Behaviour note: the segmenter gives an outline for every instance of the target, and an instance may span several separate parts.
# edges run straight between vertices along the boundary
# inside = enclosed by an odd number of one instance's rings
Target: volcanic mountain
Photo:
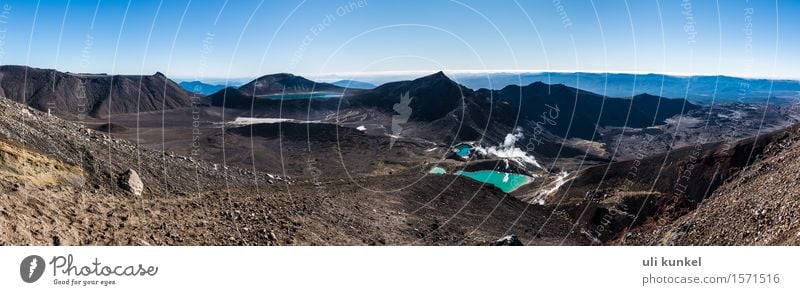
[[[344,88],[331,84],[312,81],[300,76],[296,76],[292,74],[282,73],[268,75],[262,76],[246,84],[239,87],[238,89],[246,94],[258,96],[275,94],[279,94],[283,92],[288,93],[325,92],[332,92],[339,93],[345,90]]]
[[[456,83],[448,78],[442,71],[434,74],[413,80],[387,83],[352,98],[353,106],[363,106],[374,107],[389,113],[398,112],[394,109],[396,104],[402,104],[401,98],[407,97],[407,105],[411,110],[409,120],[432,121],[442,117],[464,104],[464,99],[473,95],[473,91]]]
[[[208,96],[208,100],[215,106],[223,106],[228,108],[270,110],[285,106],[290,113],[296,109],[307,109],[312,102],[322,102],[328,99],[313,99],[312,93],[325,93],[337,95],[357,91],[348,89],[331,84],[312,81],[300,76],[283,73],[262,76],[240,87],[228,87]],[[266,99],[262,96],[278,96],[283,94],[308,94],[308,99]],[[323,103],[322,109],[336,109],[336,100],[330,100],[334,103]]]
[[[515,117],[507,114],[515,114],[516,110],[508,103],[493,103],[485,97],[479,96],[476,92],[449,79],[442,71],[434,74],[413,80],[387,83],[373,89],[355,93],[346,98],[350,109],[369,109],[386,115],[384,125],[395,132],[397,136],[422,138],[436,142],[449,143],[457,141],[486,141],[488,145],[502,142],[505,135],[514,131]]]
[[[623,126],[635,128],[648,127],[664,123],[664,119],[696,109],[701,108],[683,99],[669,99],[646,94],[637,95],[631,98],[612,98],[566,86],[561,84],[552,85],[536,82],[523,87],[512,85],[497,91],[482,89],[478,91],[480,95],[493,98],[493,100],[507,102],[519,108],[523,122],[538,122],[550,132],[559,136],[568,138],[575,137],[585,139],[591,139],[595,132],[596,127],[609,126]],[[542,114],[557,114],[557,118],[552,118],[542,124]],[[597,134],[595,139],[602,135]]]
[[[0,96],[30,105],[36,109],[66,117],[76,117],[80,115],[99,117],[120,113],[131,113],[152,111],[190,106],[192,98],[190,93],[160,73],[149,76],[90,74],[65,73],[50,69],[41,69],[22,66],[0,66]]]

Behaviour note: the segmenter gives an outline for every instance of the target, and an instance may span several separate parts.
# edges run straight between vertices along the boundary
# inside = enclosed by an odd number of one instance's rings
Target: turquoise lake
[[[455,153],[459,156],[464,157],[468,157],[472,149],[472,148],[470,145],[466,144],[461,144],[459,145],[454,148],[458,151]]]
[[[328,93],[316,92],[314,93],[303,93],[281,94],[275,94],[269,95],[259,96],[259,98],[273,100],[290,100],[313,99],[324,99],[339,98],[343,95],[339,93]]]
[[[499,188],[504,192],[509,193],[526,184],[531,181],[531,177],[525,175],[519,174],[501,172],[490,170],[482,170],[471,172],[461,171],[456,174],[458,175],[467,177],[480,182],[491,184]]]

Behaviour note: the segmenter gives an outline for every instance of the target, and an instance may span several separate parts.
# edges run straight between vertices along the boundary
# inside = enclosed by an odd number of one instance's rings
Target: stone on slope
[[[137,172],[133,169],[129,169],[120,175],[120,186],[127,191],[131,193],[135,196],[140,196],[144,189],[144,185],[141,180]]]

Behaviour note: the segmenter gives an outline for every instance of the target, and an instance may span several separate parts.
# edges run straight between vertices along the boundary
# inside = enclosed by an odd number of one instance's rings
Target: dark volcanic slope
[[[632,98],[611,98],[565,86],[561,84],[551,85],[538,82],[522,87],[514,85],[506,87],[498,91],[491,91],[482,89],[478,92],[485,96],[490,96],[497,101],[506,101],[519,108],[523,117],[530,121],[541,121],[542,114],[556,107],[558,117],[555,124],[541,124],[549,131],[559,136],[574,137],[585,139],[591,139],[597,125],[602,126],[624,126],[638,128],[647,127],[657,124],[663,123],[665,119],[700,107],[690,103],[683,99],[670,99],[644,94],[638,95]]]
[[[675,245],[800,245],[800,186],[800,127],[796,126],[772,134],[771,141],[757,161],[750,166],[732,176],[692,212],[672,222],[662,223],[651,231],[639,231],[629,238],[629,243]]]
[[[74,117],[78,115],[87,115],[98,117],[119,113],[143,112],[191,106],[191,94],[159,72],[151,76],[104,75],[64,73],[49,69],[40,69],[21,66],[0,66],[0,95],[15,101],[27,104],[39,110],[52,112],[63,117]]]
[[[685,197],[689,202],[700,202],[712,192],[733,173],[749,165],[772,144],[786,137],[786,131],[782,130],[734,142],[720,142],[704,144],[698,143],[696,145],[673,150],[668,153],[652,156],[641,159],[624,161],[590,167],[580,171],[574,179],[563,186],[562,190],[569,189],[568,195],[582,197],[593,189],[640,189],[646,191],[652,187],[653,191]]]
[[[587,232],[599,242],[608,243],[651,244],[655,242],[649,232],[682,217],[694,215],[694,210],[726,186],[725,182],[733,181],[742,170],[753,171],[752,165],[765,155],[774,153],[775,149],[786,145],[787,140],[797,137],[796,127],[790,129],[777,131],[738,141],[703,144],[673,150],[666,154],[596,166],[581,170],[557,192],[551,196],[550,202],[560,202],[565,206],[577,206],[585,211],[580,219],[587,223]],[[630,231],[641,235],[624,235]],[[718,222],[727,222],[728,218],[721,218]],[[733,243],[745,243],[741,239]]]

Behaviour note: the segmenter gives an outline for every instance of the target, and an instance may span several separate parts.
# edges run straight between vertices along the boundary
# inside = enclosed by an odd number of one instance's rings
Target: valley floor
[[[717,187],[709,197],[700,196],[696,205],[670,199],[671,182],[683,172],[692,146],[674,151],[666,163],[656,155],[641,163],[640,181],[656,174],[668,176],[661,192],[639,185],[621,190],[613,173],[624,175],[633,161],[587,166],[584,170],[561,173],[554,169],[551,178],[543,177],[511,194],[455,174],[428,174],[434,164],[451,172],[485,166],[502,167],[502,161],[484,160],[469,164],[442,158],[448,152],[428,141],[411,139],[393,140],[356,129],[330,125],[282,125],[278,130],[264,125],[222,133],[223,113],[214,108],[203,109],[203,122],[194,125],[188,109],[159,113],[119,116],[111,120],[97,119],[69,122],[3,99],[0,119],[0,245],[488,245],[511,234],[527,245],[589,245],[593,244],[632,245],[707,245],[799,244],[797,184],[800,173],[795,162],[800,132],[791,128],[755,141],[744,141],[724,147],[754,155],[743,162],[735,157],[721,157],[719,145],[703,145],[703,161],[727,163],[732,167],[722,182],[716,184],[716,174],[707,181]],[[145,186],[140,196],[123,186],[123,175],[130,169],[137,170]],[[551,181],[560,183],[546,200],[531,198]],[[205,147],[203,156],[192,157],[192,141],[197,140]],[[612,224],[619,227],[597,235],[596,228]],[[299,128],[286,137],[286,128]],[[213,160],[224,157],[228,166]],[[606,167],[614,168],[611,174],[602,173]],[[509,172],[520,168],[504,164]],[[664,174],[657,167],[672,169]],[[202,136],[193,137],[195,127]],[[138,121],[144,116],[154,120]],[[382,150],[394,143],[392,150]]]

